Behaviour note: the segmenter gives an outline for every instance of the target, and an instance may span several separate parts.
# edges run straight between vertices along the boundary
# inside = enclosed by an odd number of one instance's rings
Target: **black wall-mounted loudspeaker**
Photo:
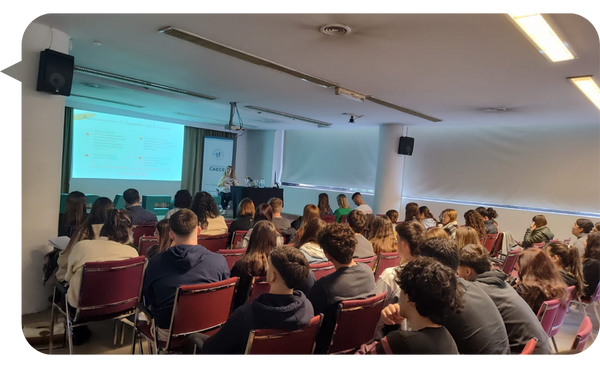
[[[37,86],[36,90],[58,95],[70,96],[74,69],[74,57],[49,49],[40,52],[40,59]]]
[[[412,155],[414,146],[414,138],[410,137],[406,137],[402,136],[404,137],[400,137],[398,152],[398,154],[405,155]]]

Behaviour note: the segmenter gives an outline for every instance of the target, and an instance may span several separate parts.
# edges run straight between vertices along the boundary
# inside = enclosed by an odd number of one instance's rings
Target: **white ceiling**
[[[229,102],[237,102],[244,123],[262,129],[316,129],[316,125],[243,108],[247,105],[255,105],[331,123],[334,128],[349,128],[347,113],[364,116],[356,120],[355,127],[375,126],[386,123],[400,123],[409,125],[512,124],[536,124],[599,123],[600,112],[566,79],[570,76],[593,75],[600,81],[600,55],[598,33],[586,19],[572,14],[545,15],[577,55],[577,59],[556,63],[546,60],[504,14],[131,14],[51,14],[40,17],[34,21],[62,31],[71,36],[76,65],[149,81],[217,97],[214,102],[167,92],[161,92],[75,73],[72,93],[141,105],[146,108],[129,108],[72,97],[67,98],[67,105],[181,123],[192,126],[220,128],[229,120]],[[370,102],[356,102],[335,95],[333,88],[326,89],[281,72],[249,63],[157,32],[167,26],[182,29],[222,44],[314,76],[334,82],[345,88],[402,106],[443,120],[435,123]],[[347,24],[353,31],[343,36],[329,36],[318,32],[321,26],[334,23]],[[490,113],[483,110],[498,107],[509,108],[505,113]],[[199,118],[184,118],[174,112],[195,115]],[[99,88],[85,87],[81,83],[95,83]],[[94,45],[92,41],[101,41],[101,46]]]

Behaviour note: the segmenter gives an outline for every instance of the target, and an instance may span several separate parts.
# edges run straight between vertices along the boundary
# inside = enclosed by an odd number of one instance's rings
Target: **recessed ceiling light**
[[[504,112],[508,110],[507,108],[500,107],[498,108],[487,108],[483,110],[486,112]]]
[[[559,37],[542,16],[540,13],[534,13],[532,14],[509,14],[510,19],[512,19],[536,46],[541,53],[553,62],[575,59],[575,55]]]
[[[572,77],[568,78],[571,82],[577,86],[596,107],[600,110],[600,89],[598,85],[591,76],[584,76],[580,77]]]
[[[101,42],[97,41],[93,41],[93,44],[97,46],[101,46],[103,44]]]
[[[273,110],[266,108],[255,106],[249,105],[244,107],[247,108],[272,114],[281,116],[295,120],[299,120],[315,124],[320,128],[324,127],[328,127],[333,124],[313,119],[292,114],[284,112]]]

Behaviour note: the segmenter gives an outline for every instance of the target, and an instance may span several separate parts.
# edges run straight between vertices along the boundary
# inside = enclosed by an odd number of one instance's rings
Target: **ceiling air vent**
[[[327,35],[343,35],[347,34],[351,32],[351,28],[345,25],[339,24],[332,24],[330,25],[325,25],[320,28],[320,32]]]

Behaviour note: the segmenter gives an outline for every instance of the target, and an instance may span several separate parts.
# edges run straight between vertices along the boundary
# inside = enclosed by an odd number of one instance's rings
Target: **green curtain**
[[[63,140],[62,160],[61,173],[61,193],[69,193],[69,183],[71,172],[72,148],[73,121],[74,119],[73,112],[73,108],[69,107],[65,107],[64,119]]]
[[[235,154],[235,140],[236,134],[226,132],[216,131],[186,126],[184,130],[183,163],[182,172],[181,189],[187,189],[193,195],[201,189],[202,166],[203,160],[203,151],[204,137],[234,138],[234,156]]]

